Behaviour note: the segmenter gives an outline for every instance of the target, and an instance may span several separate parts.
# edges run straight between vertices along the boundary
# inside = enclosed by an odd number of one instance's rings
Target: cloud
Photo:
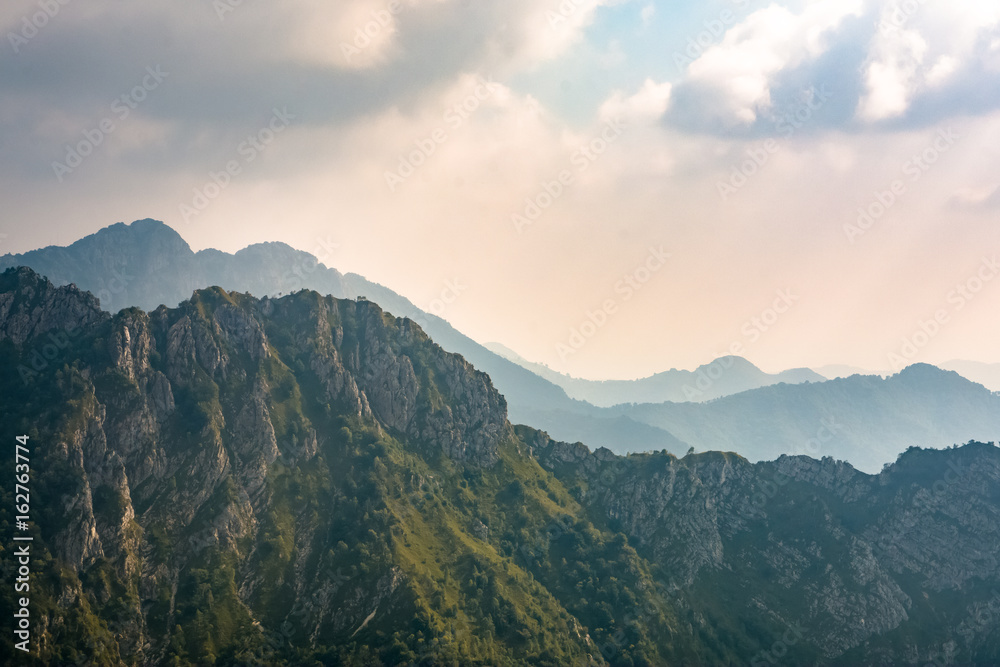
[[[136,160],[151,171],[179,169],[207,170],[270,116],[273,107],[287,107],[297,118],[296,127],[342,128],[392,109],[414,109],[438,99],[468,71],[498,77],[560,54],[576,42],[601,5],[614,3],[596,0],[567,3],[520,0],[350,0],[334,3],[294,0],[277,5],[249,2],[205,2],[187,8],[162,0],[125,5],[107,0],[67,4],[16,53],[0,57],[0,78],[5,84],[0,102],[0,132],[9,139],[0,157],[0,174],[51,176],[50,163],[64,156],[67,146],[109,114],[109,103],[133,87],[147,65],[162,67],[171,77],[124,121],[106,146],[143,134],[140,127],[156,128],[156,138]],[[0,34],[19,31],[24,17],[9,5],[0,16]]]
[[[773,106],[772,91],[780,74],[817,59],[829,49],[834,39],[836,30],[849,16],[860,16],[863,8],[862,0],[817,0],[809,3],[797,14],[786,8],[775,4],[752,13],[743,21],[728,30],[720,43],[708,48],[688,66],[685,77],[677,86],[684,94],[686,104],[698,108],[698,113],[709,122],[718,123],[724,127],[750,126]]]
[[[876,50],[872,62],[868,65],[866,76],[867,93],[861,100],[858,113],[863,120],[874,121],[900,116],[907,110],[917,87],[918,75],[927,50],[927,44],[918,32],[911,30],[893,30],[883,39],[877,41]]]
[[[756,136],[774,134],[774,122],[809,89],[827,83],[834,91],[833,101],[811,125],[811,130],[842,129],[858,132],[875,123],[890,131],[932,125],[958,113],[985,114],[1000,108],[1000,3],[972,2],[953,7],[924,0],[897,2],[886,0],[855,0],[840,3],[827,0],[808,0],[799,8],[777,3],[755,11],[730,27],[717,44],[707,47],[690,62],[675,85],[665,124],[690,131],[713,133],[722,136]]]
[[[959,105],[971,95],[963,75],[987,69],[993,56],[991,42],[996,38],[1000,15],[1000,7],[995,3],[966,2],[953,7],[920,0],[904,3],[885,4],[881,9],[876,30],[870,42],[868,59],[865,65],[864,88],[857,109],[857,118],[868,123],[904,118],[916,107],[934,105],[938,96],[948,96]],[[983,86],[980,78],[977,87]]]
[[[581,40],[585,29],[591,25],[599,8],[625,4],[630,0],[545,0],[533,2],[525,0],[518,0],[510,4],[518,7],[509,15],[523,36],[522,47],[519,54],[511,60],[517,66],[532,66],[563,54],[573,45]]]
[[[631,96],[627,97],[620,91],[616,91],[600,108],[598,115],[601,119],[623,118],[633,122],[645,122],[656,121],[663,116],[669,105],[672,85],[668,82],[658,84],[651,79],[646,79],[641,89]]]
[[[641,13],[641,19],[644,26],[649,25],[652,21],[653,17],[655,16],[656,10],[655,4],[649,3],[642,8]]]

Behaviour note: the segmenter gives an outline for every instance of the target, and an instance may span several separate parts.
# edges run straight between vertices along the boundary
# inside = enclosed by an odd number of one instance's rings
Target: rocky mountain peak
[[[82,329],[95,325],[109,318],[108,314],[102,311],[96,298],[72,285],[57,287],[44,277],[25,267],[9,268],[0,277],[0,340],[10,340],[16,345],[21,345],[31,339],[50,332],[63,337],[73,337]]]

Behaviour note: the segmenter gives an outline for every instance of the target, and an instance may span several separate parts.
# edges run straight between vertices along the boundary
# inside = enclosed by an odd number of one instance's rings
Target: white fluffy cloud
[[[603,103],[598,113],[599,118],[607,120],[619,117],[634,122],[646,122],[657,121],[666,112],[669,105],[672,86],[669,82],[657,83],[650,79],[646,79],[639,91],[632,95],[627,97],[620,91],[616,91],[608,100]]]
[[[896,118],[904,115],[921,95],[946,85],[955,77],[967,69],[989,64],[992,49],[990,43],[995,37],[1000,17],[1000,4],[993,2],[967,2],[949,5],[921,0],[907,0],[903,2],[886,3],[881,6],[877,29],[870,43],[868,60],[865,66],[864,89],[856,112],[861,120],[870,122]]]
[[[922,68],[927,50],[927,44],[918,32],[912,30],[894,29],[876,43],[872,61],[868,66],[865,78],[867,92],[860,102],[858,113],[863,120],[875,121],[902,115],[907,110],[917,87],[918,75]]]
[[[753,13],[742,22],[728,30],[720,43],[708,49],[688,67],[686,82],[714,94],[712,98],[719,106],[704,111],[716,115],[726,124],[753,124],[761,111],[769,109],[772,103],[771,90],[775,76],[781,72],[822,55],[831,45],[831,34],[847,17],[860,15],[863,9],[862,0],[813,0],[797,14],[784,7],[774,4]]]

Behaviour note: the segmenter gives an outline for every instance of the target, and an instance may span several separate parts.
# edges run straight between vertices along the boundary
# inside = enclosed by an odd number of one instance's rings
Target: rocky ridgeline
[[[56,289],[44,278],[39,276],[29,269],[21,267],[9,270],[4,277],[9,288],[0,293],[0,341],[7,340],[19,346],[28,341],[51,333],[60,340],[77,335],[79,331],[96,325],[109,318],[108,314],[100,310],[97,299],[90,294],[81,292],[71,285],[66,289]]]
[[[996,625],[969,622],[982,617],[984,585],[1000,592],[1000,495],[1000,448],[975,442],[961,448],[941,451],[913,450],[877,476],[862,474],[840,460],[784,456],[775,461],[752,464],[738,455],[711,452],[679,458],[664,453],[619,457],[606,450],[589,451],[584,445],[552,441],[546,434],[519,426],[518,432],[541,463],[568,485],[578,485],[580,499],[592,512],[614,520],[638,551],[670,574],[668,584],[682,608],[725,581],[723,594],[735,608],[745,608],[808,628],[808,640],[825,659],[850,664],[878,655],[890,663],[929,661],[935,656],[967,661],[992,640]],[[939,651],[929,653],[919,627],[928,614],[945,617],[951,612],[965,627],[937,625]],[[888,651],[880,641],[894,632],[904,639],[904,651]],[[961,601],[954,609],[956,593]]]
[[[66,342],[45,368],[22,375],[29,382],[66,374],[75,363],[78,404],[65,412],[46,464],[61,469],[67,482],[58,497],[46,498],[52,512],[62,515],[48,538],[57,559],[80,574],[99,561],[110,563],[125,590],[103,592],[104,603],[114,594],[134,603],[123,605],[115,624],[122,651],[138,662],[157,661],[170,637],[148,627],[144,611],[165,590],[172,610],[180,572],[209,545],[250,557],[246,546],[258,537],[263,516],[273,510],[268,477],[277,461],[287,466],[305,464],[316,455],[321,437],[303,416],[291,416],[304,428],[276,433],[275,367],[284,365],[277,358],[305,358],[325,394],[317,398],[340,413],[365,419],[463,465],[489,466],[496,462],[499,440],[510,435],[505,402],[486,377],[458,356],[442,352],[412,321],[393,318],[372,302],[343,301],[306,292],[272,301],[207,289],[176,309],[161,307],[149,314],[130,307],[113,316],[101,311],[96,298],[71,286],[57,287],[24,267],[4,273],[0,293],[0,338],[26,353],[51,338]],[[177,418],[179,402],[197,403],[202,422],[195,433]],[[150,536],[156,532],[187,536],[166,555],[158,552]],[[394,569],[375,583],[387,595],[397,586],[400,573]],[[68,585],[59,596],[67,605],[87,595],[79,585]],[[248,572],[240,593],[250,599],[259,583]],[[287,335],[277,344],[266,332],[275,320]],[[305,559],[312,535],[294,534]],[[419,378],[408,353],[418,354],[426,365]],[[308,593],[313,584],[305,572],[295,587]],[[347,626],[355,620],[346,612],[333,624]],[[71,344],[84,341],[87,363]],[[46,413],[61,406],[38,406]],[[319,619],[302,619],[317,628]]]

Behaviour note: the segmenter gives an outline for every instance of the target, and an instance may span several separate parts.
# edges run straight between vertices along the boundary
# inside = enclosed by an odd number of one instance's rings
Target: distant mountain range
[[[952,360],[947,362],[935,364],[939,369],[954,371],[966,378],[980,384],[993,391],[1000,391],[1000,363],[988,363],[964,360]],[[893,373],[885,371],[875,372],[857,367],[844,365],[829,365],[813,369],[819,374],[828,379],[834,379],[856,375],[878,375],[885,377]]]
[[[772,460],[786,453],[841,459],[866,472],[876,473],[909,446],[938,447],[977,439],[987,441],[1000,439],[1000,395],[949,371],[918,363],[889,378],[856,375],[820,383],[784,384],[757,389],[703,403],[665,403],[615,406],[611,408],[590,408],[584,413],[556,410],[527,410],[527,424],[547,422],[549,431],[568,441],[595,442],[591,434],[599,432],[595,426],[617,418],[626,424],[647,426],[643,449],[635,450],[606,445],[618,453],[664,449],[679,456],[692,446],[698,451],[735,451],[752,461]]]
[[[424,312],[402,296],[359,275],[341,273],[320,263],[315,256],[280,243],[259,243],[232,254],[210,249],[194,253],[177,232],[160,222],[142,219],[129,225],[117,223],[66,247],[49,247],[21,254],[0,256],[0,268],[27,265],[57,285],[75,284],[99,297],[102,307],[112,312],[132,306],[150,310],[162,304],[172,307],[189,298],[195,290],[211,285],[259,296],[276,296],[308,289],[339,298],[368,298],[395,315],[413,319],[445,350],[459,354],[488,375],[507,400],[510,420],[540,428],[561,441],[585,443],[620,453],[663,450],[681,456],[689,449],[737,451],[751,460],[773,459],[784,453],[797,452],[845,459],[864,471],[875,472],[910,446],[942,446],[978,439],[986,441],[1000,437],[998,399],[986,388],[924,364],[889,378],[853,374],[851,367],[828,367],[819,371],[852,376],[825,382],[822,373],[803,368],[770,375],[740,357],[723,357],[692,371],[671,370],[635,381],[592,381],[573,378],[525,360],[501,344],[479,345],[439,317]],[[994,388],[1000,386],[996,365],[953,362],[967,374]],[[826,428],[827,420],[833,420],[837,429]]]
[[[880,373],[853,366],[841,364],[832,364],[812,369],[826,379],[834,379],[856,375],[886,375],[890,373]]]
[[[834,458],[848,461],[859,470],[875,473],[910,446],[936,447],[976,440],[1000,440],[1000,395],[955,373],[924,364],[915,364],[888,378],[858,375],[825,382],[800,385],[777,385],[729,396],[707,403],[671,403],[625,406],[609,411],[667,431],[698,450],[736,451],[752,461],[776,459],[783,454]]]
[[[977,382],[994,391],[1000,391],[1000,363],[986,363],[971,361],[953,360],[939,365],[939,367],[948,370],[954,371],[972,381]]]
[[[744,358],[733,356],[722,357],[691,371],[673,369],[636,380],[616,380],[598,381],[575,378],[552,370],[545,365],[529,362],[512,350],[498,343],[486,343],[485,347],[561,387],[572,398],[584,401],[599,407],[609,407],[626,403],[701,402],[749,390],[781,383],[794,384],[826,381],[825,377],[809,369],[792,369],[776,374],[766,373]]]

